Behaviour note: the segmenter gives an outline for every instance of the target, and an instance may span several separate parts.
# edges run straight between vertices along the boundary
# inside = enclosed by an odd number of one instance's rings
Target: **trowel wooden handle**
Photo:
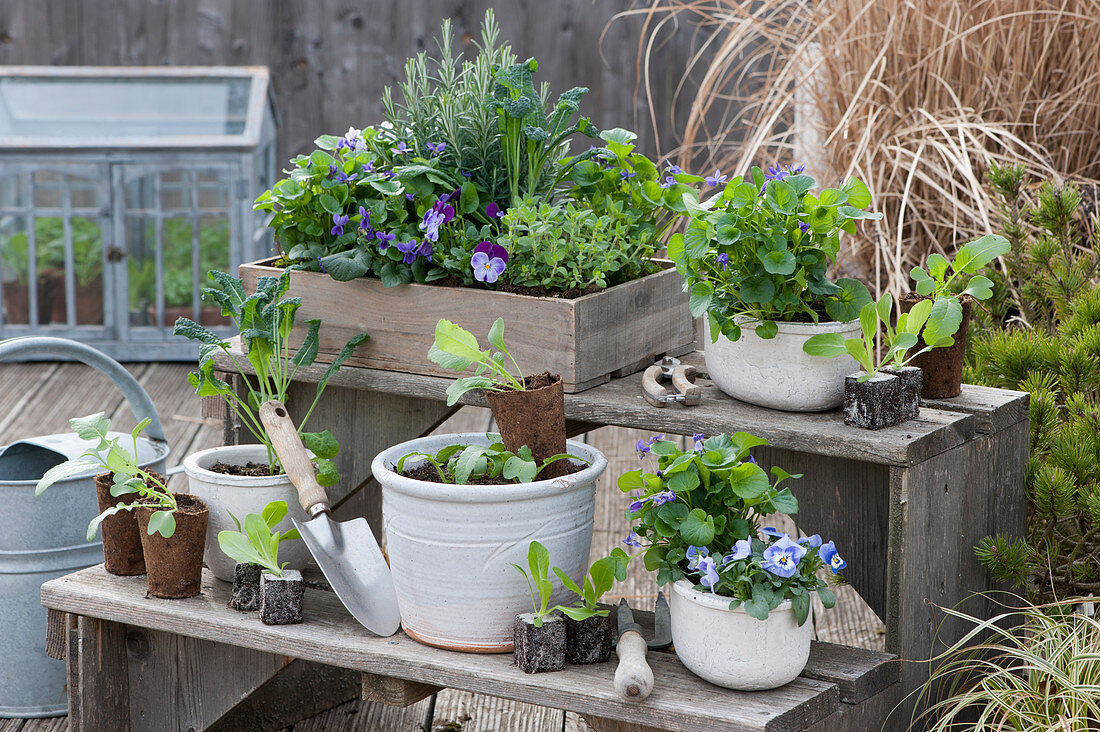
[[[324,488],[317,483],[313,466],[294,424],[285,406],[279,400],[271,400],[260,406],[259,413],[275,451],[284,470],[298,491],[300,503],[305,510],[312,515],[311,508],[320,504],[327,506],[328,500]]]
[[[616,653],[619,659],[614,679],[614,687],[621,698],[630,701],[642,700],[648,697],[653,689],[654,679],[653,674],[646,660],[647,644],[645,640],[638,632],[631,630],[621,635],[616,646]]]

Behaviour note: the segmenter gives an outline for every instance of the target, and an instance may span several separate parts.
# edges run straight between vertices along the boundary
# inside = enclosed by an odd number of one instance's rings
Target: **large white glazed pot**
[[[799,675],[807,663],[812,635],[812,610],[802,626],[798,626],[790,600],[783,601],[763,622],[753,618],[740,606],[734,610],[729,609],[729,598],[694,590],[691,582],[682,579],[674,583],[670,599],[671,631],[676,653],[686,668],[702,678],[721,687],[749,691],[773,689],[788,683]]]
[[[371,471],[382,487],[384,529],[389,560],[405,632],[422,643],[454,650],[490,653],[512,651],[514,615],[533,610],[526,579],[510,563],[526,568],[529,543],[536,539],[548,548],[550,563],[578,580],[587,569],[593,527],[596,481],[607,465],[603,454],[592,447],[572,440],[567,443],[568,452],[589,462],[588,468],[560,478],[529,483],[491,486],[442,484],[406,478],[393,469],[402,456],[412,452],[436,453],[445,446],[456,444],[488,444],[484,432],[423,437],[400,444],[375,456]],[[568,602],[571,596],[551,574],[557,589],[550,604]]]
[[[707,336],[704,348],[707,371],[712,381],[725,393],[742,401],[774,409],[805,412],[829,410],[840,406],[843,402],[845,376],[859,370],[857,362],[849,355],[832,358],[812,356],[803,351],[803,345],[810,337],[822,333],[840,333],[846,338],[859,337],[860,325],[858,320],[845,323],[829,322],[817,324],[809,323],[779,322],[777,335],[771,340],[757,337],[754,326],[742,326],[740,339],[735,342],[720,334],[716,343]]]
[[[238,476],[214,472],[208,469],[219,461],[231,465],[245,465],[250,462],[267,464],[268,456],[265,446],[253,444],[215,447],[188,455],[183,461],[189,484],[187,492],[203,500],[210,508],[204,558],[207,565],[217,578],[229,582],[233,581],[236,562],[222,553],[216,537],[221,530],[237,530],[230,513],[242,522],[248,513],[260,513],[270,501],[286,500],[289,514],[276,528],[283,533],[293,528],[292,517],[304,522],[310,518],[301,507],[296,490],[287,475],[269,476]],[[288,563],[289,568],[300,570],[313,561],[303,540],[291,540],[280,544],[278,561]]]

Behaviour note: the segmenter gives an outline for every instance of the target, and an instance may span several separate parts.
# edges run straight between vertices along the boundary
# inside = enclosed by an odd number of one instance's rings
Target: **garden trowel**
[[[646,640],[643,635],[643,629],[635,622],[632,611],[625,598],[621,599],[617,609],[617,632],[618,638],[615,648],[619,660],[614,677],[614,688],[621,698],[630,701],[639,701],[647,698],[653,689],[654,677],[646,659],[647,649],[666,649],[672,642],[669,607],[663,593],[658,593],[654,611],[654,634],[652,639]]]
[[[332,588],[352,616],[370,631],[381,636],[389,636],[397,632],[401,621],[397,598],[390,571],[372,531],[363,517],[337,523],[332,519],[325,489],[317,483],[313,466],[286,408],[280,401],[272,400],[262,404],[258,412],[281,464],[298,491],[300,503],[312,518],[304,522],[292,521]]]

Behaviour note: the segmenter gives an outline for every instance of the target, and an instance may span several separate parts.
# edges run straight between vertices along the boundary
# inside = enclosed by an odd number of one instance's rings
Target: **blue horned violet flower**
[[[765,175],[765,179],[768,180],[782,181],[790,174],[789,171],[778,165],[773,166],[769,166]]]
[[[436,143],[428,142],[425,147],[431,152],[433,157],[440,154],[445,150],[447,146],[447,142],[442,142]]]
[[[799,544],[807,544],[812,548],[816,548],[822,546],[822,540],[819,534],[815,534],[808,537],[803,537],[797,540]]]
[[[475,279],[479,281],[491,284],[496,282],[501,274],[505,271],[508,258],[508,251],[502,246],[483,241],[476,246],[471,260],[471,264]]]
[[[344,172],[345,171],[340,170],[336,175],[335,179],[339,182],[348,183],[352,181],[356,178],[357,174],[353,172],[349,174]]]
[[[751,541],[748,539],[743,539],[735,542],[733,549],[722,558],[723,565],[727,564],[733,561],[743,560],[751,555]]]
[[[415,251],[415,255],[430,260],[434,252],[434,248],[431,242],[425,239]]]
[[[697,569],[698,564],[701,558],[709,557],[709,549],[706,547],[697,547],[693,545],[688,547],[686,554],[689,563],[688,566],[689,570],[693,570]]]
[[[633,530],[631,530],[628,536],[621,542],[626,545],[639,548],[643,546],[638,540],[636,532]]]
[[[764,535],[779,538],[786,536],[788,535],[778,530],[773,527],[764,527],[761,531]]]
[[[704,180],[710,186],[715,187],[724,184],[728,179],[728,175],[723,175],[719,169],[716,169],[714,176],[706,176]]]
[[[349,215],[345,215],[333,214],[333,225],[329,233],[338,237],[344,235],[344,226],[349,222]]]
[[[762,568],[780,577],[789,578],[797,572],[799,562],[807,552],[806,548],[791,540],[789,536],[785,535],[777,541],[766,548],[763,553]]]
[[[453,219],[454,215],[454,208],[445,202],[446,199],[441,198],[429,209],[424,214],[419,227],[424,233],[426,239],[434,242],[438,241],[439,233],[439,228]]]
[[[636,172],[632,171],[628,171],[624,169],[620,171],[620,180],[625,180],[636,176]]]
[[[696,570],[701,574],[700,584],[714,592],[714,588],[720,579],[716,566],[716,562],[713,558],[706,556],[699,559],[696,566]]]
[[[842,559],[836,549],[833,541],[829,541],[821,545],[818,553],[820,558],[827,564],[834,575],[847,566],[846,561]]]

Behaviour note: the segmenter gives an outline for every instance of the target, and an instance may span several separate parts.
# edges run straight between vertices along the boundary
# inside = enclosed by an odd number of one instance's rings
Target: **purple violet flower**
[[[834,575],[847,566],[846,561],[842,559],[836,549],[833,541],[829,541],[821,546],[818,553],[819,557],[827,564]]]
[[[349,220],[349,215],[345,215],[333,214],[333,224],[334,224],[330,230],[330,234],[338,237],[344,235],[344,225],[346,225]]]
[[[334,164],[330,164],[328,172],[328,177],[332,177],[337,173],[338,167]]]
[[[433,242],[438,241],[440,227],[454,218],[454,208],[440,200],[435,203],[432,208],[428,209],[425,213],[419,227],[425,234],[425,238]]]
[[[665,439],[665,434],[657,434],[648,439],[648,444],[651,446],[657,442]]]
[[[630,546],[639,548],[643,545],[638,541],[636,531],[631,530],[627,538],[623,540],[623,544]]]
[[[391,180],[396,177],[396,173],[392,170],[386,170],[382,174],[387,180]]]
[[[632,494],[633,501],[629,504],[628,509],[629,512],[633,513],[641,510],[649,499],[648,497],[641,497],[635,494]]]
[[[395,242],[395,247],[404,254],[403,261],[406,264],[411,264],[415,261],[416,257],[415,251],[419,244],[419,242],[415,239],[411,239],[407,241],[401,241]]]
[[[472,173],[468,171],[462,170],[459,171],[459,174],[468,179],[472,176]]]
[[[318,263],[321,272],[323,273],[327,273],[327,271],[324,266],[320,256],[317,256],[316,259]]]
[[[361,166],[364,174],[370,174],[374,172],[374,161],[372,160],[367,163]]]
[[[703,453],[705,450],[703,443],[705,438],[703,433],[693,433],[692,437],[694,444],[694,448],[693,448],[696,452]]]
[[[370,220],[370,210],[363,206],[358,206],[358,212],[361,218],[359,225],[359,229],[367,232],[371,231]]]
[[[430,261],[434,251],[432,243],[425,238],[415,252],[416,256],[422,257]]]
[[[717,571],[715,560],[710,556],[699,558],[696,568],[700,575],[700,584],[714,592],[715,585],[720,581],[720,577]]]
[[[411,193],[407,192],[405,194],[405,198],[409,201],[413,201],[415,196]]]
[[[676,183],[675,178],[671,175],[665,177],[663,181],[659,185],[662,189],[666,189],[670,187]]]
[[[625,180],[636,176],[636,172],[632,171],[622,170],[620,172],[620,179]]]
[[[357,174],[353,172],[349,174],[344,172],[341,169],[336,176],[336,180],[343,183],[348,183],[352,181],[356,178]]]
[[[765,176],[766,180],[782,181],[790,174],[789,170],[785,170],[781,165],[769,166],[769,167]]]
[[[653,506],[660,506],[675,500],[677,498],[673,490],[665,490],[652,496]]]
[[[797,571],[800,560],[807,552],[806,548],[792,541],[789,536],[784,536],[764,550],[761,566],[766,570],[780,577],[788,578],[794,575]]]
[[[391,153],[398,155],[402,155],[406,154],[412,150],[408,146],[404,141],[398,142],[396,147],[391,147]]]
[[[705,182],[710,186],[715,187],[726,183],[728,179],[728,175],[722,175],[720,170],[716,168],[715,175],[705,177]]]
[[[490,202],[486,207],[486,213],[489,218],[500,218],[504,216],[504,211],[500,209],[498,205],[494,202]]]
[[[793,168],[789,168],[790,173],[795,175],[804,173],[805,168],[805,164],[801,164]]]
[[[645,454],[650,453],[650,447],[644,439],[640,438],[636,443],[635,448],[636,453],[638,454],[639,458],[644,458]]]
[[[665,164],[667,172],[673,175],[681,174],[682,170],[680,166],[673,164],[668,160],[666,158]]]
[[[433,157],[440,154],[445,150],[447,146],[446,142],[435,143],[427,142],[426,145],[427,149],[431,152]]]
[[[804,233],[808,232],[811,228],[809,224],[805,222],[800,222],[799,225],[800,230]]]
[[[717,257],[716,261],[722,268],[724,272],[728,270],[729,259],[728,254],[724,253],[720,253]]]
[[[391,243],[393,243],[397,235],[393,233],[387,233],[380,231],[376,231],[375,236],[378,241],[378,247],[380,251],[385,251]]]

